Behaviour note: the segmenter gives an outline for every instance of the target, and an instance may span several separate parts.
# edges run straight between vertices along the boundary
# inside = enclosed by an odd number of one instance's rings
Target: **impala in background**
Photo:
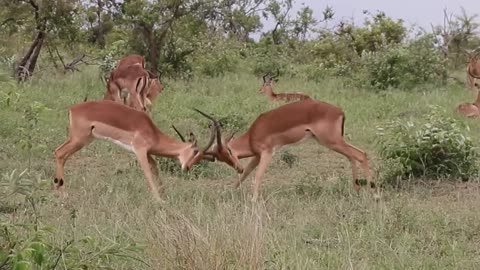
[[[468,59],[468,63],[466,68],[467,78],[467,86],[472,89],[475,89],[476,83],[475,85],[476,80],[480,79],[480,67],[479,52],[476,51],[479,49],[475,50],[471,53],[465,50],[464,51],[466,55],[467,53]]]
[[[288,102],[301,100],[310,99],[310,97],[309,96],[302,93],[275,93],[273,89],[273,84],[278,81],[277,77],[279,76],[279,72],[278,70],[276,76],[272,76],[268,73],[262,77],[263,79],[263,84],[259,91],[268,97],[270,101],[276,102],[277,101],[284,101]],[[270,77],[267,79],[265,78]]]
[[[117,66],[111,73],[107,83],[107,88],[104,97],[105,100],[110,100],[121,103],[138,110],[151,110],[152,103],[155,99],[163,90],[163,86],[160,82],[159,78],[151,72],[145,69],[145,62],[143,56],[137,55],[130,55],[123,58],[118,62]]]
[[[476,100],[472,103],[465,103],[458,105],[455,111],[460,114],[466,117],[475,118],[480,116],[480,84],[476,83],[474,84],[477,89],[477,96]]]

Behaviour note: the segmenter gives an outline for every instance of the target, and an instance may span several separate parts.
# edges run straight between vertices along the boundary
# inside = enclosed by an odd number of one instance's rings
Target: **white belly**
[[[113,139],[109,137],[99,136],[101,135],[95,134],[94,130],[93,129],[92,133],[95,138],[106,140],[114,143],[125,149],[130,152],[134,152],[134,150],[132,144],[125,143],[118,140]]]

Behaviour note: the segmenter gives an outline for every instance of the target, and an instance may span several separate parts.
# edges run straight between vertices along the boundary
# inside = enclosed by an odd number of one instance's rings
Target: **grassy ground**
[[[479,187],[475,183],[459,184],[416,185],[402,190],[384,189],[381,202],[375,203],[368,193],[357,195],[352,192],[350,165],[344,157],[329,151],[312,141],[286,148],[278,152],[267,171],[262,188],[263,200],[257,205],[250,204],[252,176],[240,189],[234,190],[228,185],[236,177],[233,170],[220,163],[199,165],[189,174],[161,172],[168,197],[166,205],[159,206],[151,197],[142,172],[134,161],[134,156],[107,142],[95,142],[72,157],[66,165],[66,184],[70,195],[67,201],[58,200],[50,192],[50,182],[54,174],[53,150],[66,139],[67,108],[85,98],[96,99],[103,97],[103,87],[92,70],[63,76],[43,77],[17,89],[19,98],[0,108],[1,129],[0,169],[4,175],[27,170],[26,176],[48,184],[42,188],[46,196],[36,207],[42,224],[48,224],[56,228],[56,233],[48,236],[50,242],[61,243],[72,237],[91,236],[107,247],[120,248],[135,244],[142,248],[133,255],[141,261],[113,259],[110,263],[113,269],[477,269],[480,264],[480,198]],[[318,99],[341,106],[346,112],[346,138],[355,145],[366,150],[377,173],[381,175],[382,166],[375,149],[376,126],[398,116],[406,120],[421,117],[429,111],[428,105],[440,105],[449,116],[458,103],[474,100],[474,95],[459,84],[445,88],[427,87],[409,92],[391,90],[386,93],[376,93],[345,87],[337,80],[328,80],[317,83],[296,79],[283,79],[276,86],[276,92],[303,91]],[[201,78],[190,81],[167,81],[163,92],[155,103],[153,119],[165,133],[176,136],[169,127],[173,122],[184,132],[192,130],[205,142],[208,133],[206,120],[190,109],[195,106],[226,120],[230,126],[245,130],[258,114],[277,106],[259,94],[260,80],[249,75],[230,75],[214,79]],[[0,215],[2,221],[21,222],[31,219],[20,208],[15,212],[3,211]],[[478,141],[480,126],[475,120],[464,120],[470,127],[468,134]],[[47,108],[36,114],[23,112],[36,101]],[[291,154],[299,158],[291,167],[284,161]],[[88,260],[92,254],[79,254],[81,260]],[[163,167],[172,166],[163,159],[158,158]],[[5,85],[1,92],[6,95],[9,90]]]

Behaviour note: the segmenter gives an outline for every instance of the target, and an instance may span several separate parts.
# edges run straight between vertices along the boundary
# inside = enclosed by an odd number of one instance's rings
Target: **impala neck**
[[[265,88],[265,93],[270,100],[272,101],[276,100],[277,96],[278,95],[273,92],[273,88],[270,86]]]
[[[167,157],[171,157],[178,158],[182,150],[189,146],[188,143],[185,143],[180,141],[174,140],[174,139],[159,131],[157,134],[157,142],[155,146],[153,147],[151,151],[156,154],[162,156]]]
[[[250,137],[248,131],[236,138],[232,139],[228,145],[234,154],[240,159],[250,157],[255,155],[251,148],[250,143]]]

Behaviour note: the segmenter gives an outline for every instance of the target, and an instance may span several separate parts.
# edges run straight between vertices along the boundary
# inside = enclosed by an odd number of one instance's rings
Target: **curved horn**
[[[182,141],[182,142],[186,142],[184,137],[183,136],[174,125],[171,125],[171,126],[175,131]]]
[[[278,67],[277,70],[277,74],[271,77],[271,79],[275,79],[276,78],[280,75],[280,71]]]
[[[206,146],[202,149],[203,154],[204,153],[212,146],[215,139],[215,134],[216,136],[215,132],[217,129],[215,125],[211,125],[211,135],[209,141]]]
[[[262,77],[263,79],[264,84],[266,81],[266,77],[270,75],[270,72],[267,73]]]
[[[211,116],[195,108],[192,108],[196,111],[201,114],[205,117],[209,119],[213,122],[213,126],[216,132],[217,144],[218,147],[221,148],[223,147],[222,144],[221,136],[220,125],[218,121],[219,120],[217,120]]]

